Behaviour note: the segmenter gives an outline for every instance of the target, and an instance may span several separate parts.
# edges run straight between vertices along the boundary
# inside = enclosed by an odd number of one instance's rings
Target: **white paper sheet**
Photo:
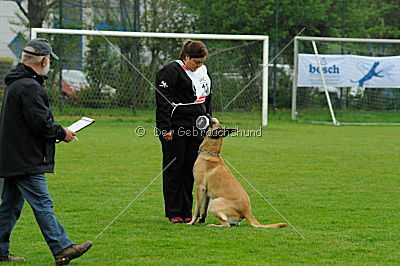
[[[77,132],[86,127],[95,122],[95,120],[87,117],[82,117],[82,118],[69,126],[67,127],[72,131]]]
[[[82,117],[81,119],[75,122],[69,126],[67,128],[71,130],[72,131],[77,132],[81,130],[86,127],[95,122],[95,120],[87,117]],[[61,140],[56,140],[56,143],[59,143],[60,141]]]

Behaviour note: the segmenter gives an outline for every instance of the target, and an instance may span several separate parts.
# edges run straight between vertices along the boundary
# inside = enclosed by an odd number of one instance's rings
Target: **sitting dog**
[[[216,118],[212,118],[211,123],[206,133],[206,136],[199,149],[199,155],[194,165],[193,172],[196,185],[196,204],[192,220],[188,225],[193,225],[200,216],[199,223],[205,222],[206,215],[208,210],[221,221],[221,225],[210,224],[207,226],[227,227],[239,225],[243,219],[247,219],[253,227],[277,228],[286,227],[286,223],[279,223],[266,225],[262,225],[252,216],[250,200],[245,190],[236,179],[224,162],[220,155],[222,143],[222,138],[237,130],[235,129],[223,129]]]

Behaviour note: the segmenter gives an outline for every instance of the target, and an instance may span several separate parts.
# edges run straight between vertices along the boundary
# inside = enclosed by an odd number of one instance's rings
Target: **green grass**
[[[346,123],[400,123],[399,110],[371,110],[343,109],[334,109],[334,113],[336,118],[339,122]],[[332,122],[332,120],[328,107],[324,108],[314,108],[302,109],[298,110],[297,119],[303,121],[315,121]]]
[[[287,121],[278,115],[270,117],[269,126],[263,129],[263,138],[245,138],[231,137],[225,139],[222,154],[245,177],[275,206],[304,237],[303,238],[290,227],[274,230],[253,228],[245,220],[240,227],[226,228],[210,228],[203,225],[190,226],[169,224],[163,214],[161,175],[148,188],[101,236],[95,237],[161,172],[161,149],[158,139],[151,134],[154,123],[152,119],[130,118],[98,118],[96,123],[78,134],[79,142],[57,144],[56,175],[47,175],[50,192],[54,201],[56,214],[74,242],[92,240],[95,244],[88,254],[72,262],[77,265],[190,264],[194,265],[219,264],[229,265],[250,264],[258,265],[273,264],[399,264],[399,239],[400,231],[398,225],[400,181],[399,177],[400,127],[335,126],[313,125]],[[28,262],[20,264],[51,265],[52,257],[35,221],[31,209],[26,205],[12,236],[11,250],[15,255],[28,257]],[[232,169],[237,178],[241,182],[251,198],[254,216],[262,223],[284,222],[282,218]],[[144,126],[149,133],[143,137],[135,136],[136,126]],[[58,117],[60,123],[67,125],[78,117]],[[217,223],[216,218],[209,216],[206,223]]]

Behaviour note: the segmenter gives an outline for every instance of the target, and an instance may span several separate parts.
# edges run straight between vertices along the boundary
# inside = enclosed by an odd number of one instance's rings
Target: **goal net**
[[[400,40],[358,39],[311,37],[297,37],[295,41],[294,63],[295,67],[295,77],[293,81],[292,102],[292,119],[297,120],[317,123],[346,124],[400,124]]]
[[[262,67],[268,63],[268,36],[227,35],[152,33],[87,30],[32,29],[32,38],[39,37],[48,39],[52,44],[55,53],[60,57],[59,61],[53,60],[47,87],[52,109],[63,114],[80,115],[132,115],[139,116],[145,119],[154,119],[156,106],[155,99],[155,75],[164,65],[178,58],[183,42],[187,39],[202,40],[210,51],[205,64],[211,76],[212,84],[212,103],[213,115],[231,124],[240,126],[249,125],[253,126],[266,125],[267,105],[267,68]],[[264,94],[264,112],[263,109],[263,90]]]

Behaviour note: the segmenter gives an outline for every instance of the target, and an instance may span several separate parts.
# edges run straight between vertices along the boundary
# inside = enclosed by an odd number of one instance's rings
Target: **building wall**
[[[12,1],[0,1],[0,57],[6,57],[11,58],[15,61],[19,60],[13,53],[8,46],[11,41],[13,40],[17,32],[25,30],[24,27],[13,25],[9,22],[14,21],[19,21],[15,14],[20,11],[17,4]]]

